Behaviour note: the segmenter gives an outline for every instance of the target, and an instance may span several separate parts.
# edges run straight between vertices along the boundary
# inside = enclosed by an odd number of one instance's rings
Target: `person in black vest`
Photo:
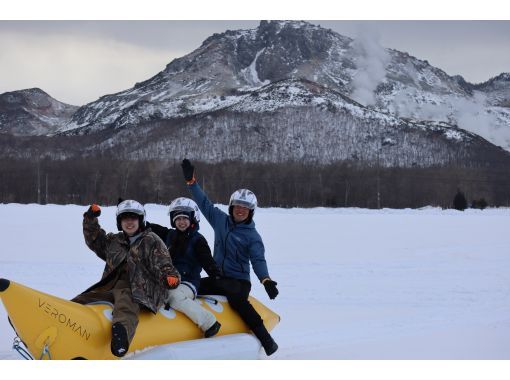
[[[174,264],[181,276],[181,283],[177,288],[169,291],[167,301],[170,306],[188,316],[204,333],[204,337],[208,338],[217,334],[221,326],[213,314],[194,301],[200,282],[200,274],[203,267],[210,277],[220,277],[220,270],[212,257],[210,248],[205,238],[199,232],[200,211],[196,203],[188,198],[181,197],[172,201],[169,208],[170,223],[173,230],[156,224],[147,222],[147,226],[163,240],[168,248]]]

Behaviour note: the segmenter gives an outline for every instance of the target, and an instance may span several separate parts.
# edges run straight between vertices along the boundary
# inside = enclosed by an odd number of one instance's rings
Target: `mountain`
[[[480,135],[497,145],[510,149],[510,108],[508,104],[509,83],[507,74],[481,85],[472,85],[459,76],[449,76],[443,71],[406,53],[380,47],[370,36],[363,36],[355,40],[306,22],[286,21],[262,21],[257,29],[229,31],[209,37],[195,51],[170,63],[162,72],[128,90],[104,97],[79,109],[68,124],[59,131],[86,134],[109,128],[118,129],[153,121],[180,118],[226,108],[242,100],[242,95],[256,90],[267,84],[288,79],[301,79],[308,80],[343,94],[366,106],[401,117],[449,123]]]
[[[38,88],[32,88],[23,90],[4,93],[0,95],[0,133],[4,134],[8,133],[17,136],[27,136],[48,135],[53,133],[64,126],[79,107],[70,105],[57,101],[45,92]]]
[[[262,21],[257,28],[223,32],[207,38],[198,49],[169,63],[163,71],[125,91],[105,96],[76,110],[69,121],[54,132],[60,137],[88,136],[87,143],[69,150],[68,155],[111,155],[138,159],[155,158],[179,159],[186,155],[191,158],[214,162],[230,159],[251,162],[269,162],[300,161],[324,164],[345,160],[390,166],[479,165],[508,162],[510,155],[497,146],[510,149],[510,118],[508,74],[503,74],[483,84],[472,85],[459,76],[450,76],[443,71],[406,53],[380,47],[370,35],[352,39],[325,28],[300,21]],[[61,146],[59,157],[66,154]]]
[[[510,165],[510,154],[488,142],[476,135],[444,123],[419,121],[399,118],[363,106],[340,93],[313,82],[301,79],[288,79],[271,83],[254,91],[236,93],[238,100],[232,105],[213,111],[170,120],[148,121],[133,128],[126,128],[83,136],[89,138],[95,135],[103,136],[101,140],[89,146],[83,155],[94,155],[98,152],[116,157],[124,157],[137,160],[162,159],[179,160],[183,157],[215,163],[227,160],[241,160],[245,162],[264,163],[304,162],[325,165],[340,161],[354,162],[369,166],[400,167],[421,167],[459,165],[487,166],[494,162]]]
[[[510,73],[504,73],[492,78],[486,82],[473,86],[476,89],[485,93],[490,100],[490,103],[494,105],[503,107],[510,108]]]

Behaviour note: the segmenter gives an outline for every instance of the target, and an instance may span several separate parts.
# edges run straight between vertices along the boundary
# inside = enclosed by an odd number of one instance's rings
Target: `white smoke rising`
[[[485,94],[476,91],[471,98],[455,97],[451,96],[442,98],[432,96],[428,97],[422,93],[415,89],[409,90],[405,92],[399,92],[395,97],[391,106],[393,112],[398,116],[403,117],[408,117],[423,120],[444,121],[457,126],[465,130],[476,134],[496,145],[501,146],[506,149],[510,149],[510,129],[498,117],[498,112],[504,112],[500,109],[497,109],[489,105]]]
[[[476,91],[472,97],[467,97],[442,95],[431,92],[420,90],[410,83],[403,91],[397,91],[392,103],[387,105],[390,111],[401,117],[408,117],[420,120],[428,120],[448,122],[484,138],[494,144],[510,150],[510,126],[504,123],[510,115],[510,110],[499,107],[492,107],[488,104],[485,94]],[[386,70],[391,58],[387,50],[380,45],[378,34],[372,30],[363,29],[358,32],[358,37],[354,40],[353,47],[356,58],[357,71],[353,76],[351,98],[366,106],[376,105],[376,96],[375,91],[378,85],[385,80]],[[407,62],[404,67],[408,77],[413,81],[415,86],[419,87],[420,74],[415,66],[411,62]]]
[[[453,114],[455,108],[449,103],[445,104],[441,103],[441,99],[432,97],[427,97],[428,94],[421,93],[415,88],[409,88],[404,91],[398,92],[393,99],[393,103],[389,107],[397,116],[413,118],[425,120],[444,121],[449,121]]]
[[[457,122],[458,126],[461,128],[479,135],[491,142],[507,149],[510,145],[510,128],[499,121],[497,115],[496,110],[488,106],[485,94],[475,92],[471,100],[461,99],[454,105],[455,109],[454,118]]]
[[[357,57],[356,64],[357,68],[357,72],[354,76],[352,83],[353,91],[351,95],[353,99],[364,105],[374,105],[376,100],[374,92],[378,85],[386,77],[386,67],[390,61],[390,57],[387,51],[380,45],[378,35],[372,31],[364,29],[360,31],[358,36],[354,41],[353,47]]]

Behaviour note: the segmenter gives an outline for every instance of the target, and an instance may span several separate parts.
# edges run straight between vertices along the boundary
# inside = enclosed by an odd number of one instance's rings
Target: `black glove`
[[[275,299],[276,297],[279,293],[278,289],[276,288],[277,282],[274,281],[270,279],[269,279],[265,281],[264,280],[263,284],[268,295],[270,299]]]
[[[96,204],[92,204],[84,214],[85,217],[92,219],[100,216],[101,214],[101,210],[100,206]]]
[[[193,180],[194,178],[194,167],[188,159],[184,159],[181,165],[184,177],[187,182],[189,182]]]

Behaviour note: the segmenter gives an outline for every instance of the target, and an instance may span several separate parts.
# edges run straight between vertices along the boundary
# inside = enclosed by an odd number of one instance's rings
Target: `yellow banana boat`
[[[17,333],[32,355],[36,359],[118,359],[110,352],[112,305],[106,304],[82,305],[44,293],[5,279],[0,279],[0,298]],[[162,307],[156,314],[146,311],[141,312],[138,326],[133,340],[130,346],[129,352],[161,345],[202,338],[204,333],[190,320],[184,315],[172,309],[166,310]],[[241,333],[249,333],[250,329],[230,307],[224,296],[208,296],[197,301],[211,311],[222,325],[217,336]],[[250,295],[250,301],[263,320],[269,332],[279,323],[280,317]]]

